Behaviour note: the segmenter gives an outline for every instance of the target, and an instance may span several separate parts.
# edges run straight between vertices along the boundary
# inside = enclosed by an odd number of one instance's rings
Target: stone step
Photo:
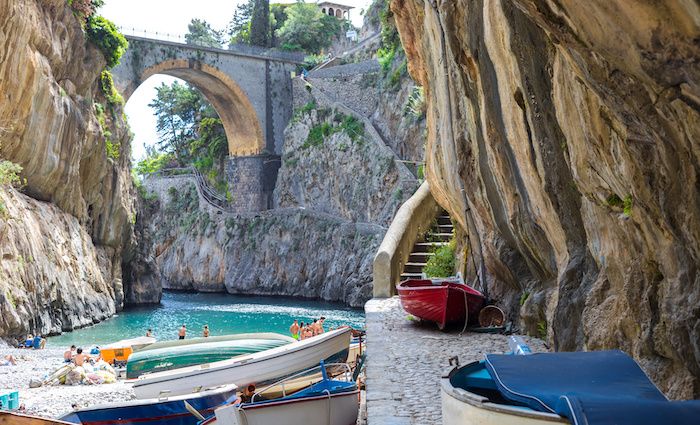
[[[426,265],[426,263],[413,262],[409,262],[404,265],[403,273],[421,273],[423,269]]]
[[[426,263],[429,258],[435,254],[431,252],[412,252],[409,256],[409,257],[408,261],[412,263]]]
[[[422,279],[422,273],[402,273],[400,277],[401,282],[402,281],[408,279]]]
[[[452,223],[450,216],[438,216],[437,219],[437,223],[440,225],[451,225]]]
[[[430,230],[430,233],[447,233],[452,234],[454,231],[454,227],[450,225],[435,225],[437,226],[433,226]]]
[[[453,233],[431,233],[426,236],[426,239],[430,241],[443,242],[447,242],[451,240],[453,236]]]
[[[447,242],[420,242],[415,244],[412,253],[427,253],[431,252],[438,247],[442,246],[447,245]]]

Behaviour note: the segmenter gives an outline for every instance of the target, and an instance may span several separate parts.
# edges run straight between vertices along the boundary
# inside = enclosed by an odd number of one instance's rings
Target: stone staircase
[[[414,244],[412,251],[400,277],[401,281],[408,279],[418,279],[422,278],[422,270],[426,265],[429,258],[434,255],[433,251],[437,248],[441,246],[447,245],[454,235],[454,228],[450,216],[446,211],[442,210],[438,214],[434,223],[422,239]]]

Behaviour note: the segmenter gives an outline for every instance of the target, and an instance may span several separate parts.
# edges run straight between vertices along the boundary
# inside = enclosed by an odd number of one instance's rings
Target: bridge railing
[[[214,190],[210,187],[208,183],[202,174],[195,167],[194,172],[197,185],[203,198],[211,205],[221,210],[228,211],[230,208],[228,201]]]
[[[222,45],[211,47],[213,46],[192,42],[187,42],[184,35],[150,31],[127,27],[119,27],[119,31],[127,37],[134,37],[182,44],[201,47],[206,49],[230,52],[239,53],[245,55],[267,57],[274,59],[278,59],[301,63],[304,62],[305,54],[301,52],[295,52],[283,51],[276,49],[237,43],[231,43],[226,46]]]

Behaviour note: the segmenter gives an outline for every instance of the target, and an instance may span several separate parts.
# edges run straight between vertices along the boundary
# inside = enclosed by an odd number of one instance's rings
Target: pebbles
[[[29,380],[34,379],[43,380],[45,376],[51,373],[63,365],[63,349],[28,350],[7,348],[0,348],[0,355],[12,354],[17,360],[17,366],[0,366],[0,392],[8,390],[20,390],[20,404],[24,404],[28,413],[54,418],[71,410],[74,403],[82,408],[94,405],[130,400],[135,398],[131,386],[121,381],[114,384],[65,386],[66,385],[50,386],[44,386],[33,389],[29,389]]]

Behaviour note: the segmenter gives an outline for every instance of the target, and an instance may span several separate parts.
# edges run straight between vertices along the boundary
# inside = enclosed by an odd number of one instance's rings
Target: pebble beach
[[[46,417],[55,418],[72,410],[72,405],[76,404],[81,408],[100,404],[130,400],[135,398],[131,385],[120,381],[112,384],[67,386],[67,385],[44,386],[37,388],[29,388],[30,379],[42,380],[48,375],[63,365],[63,349],[50,348],[39,350],[9,348],[5,346],[0,346],[0,354],[3,358],[7,354],[13,355],[17,361],[17,366],[0,366],[0,393],[19,390],[20,404],[24,404],[27,413]]]

